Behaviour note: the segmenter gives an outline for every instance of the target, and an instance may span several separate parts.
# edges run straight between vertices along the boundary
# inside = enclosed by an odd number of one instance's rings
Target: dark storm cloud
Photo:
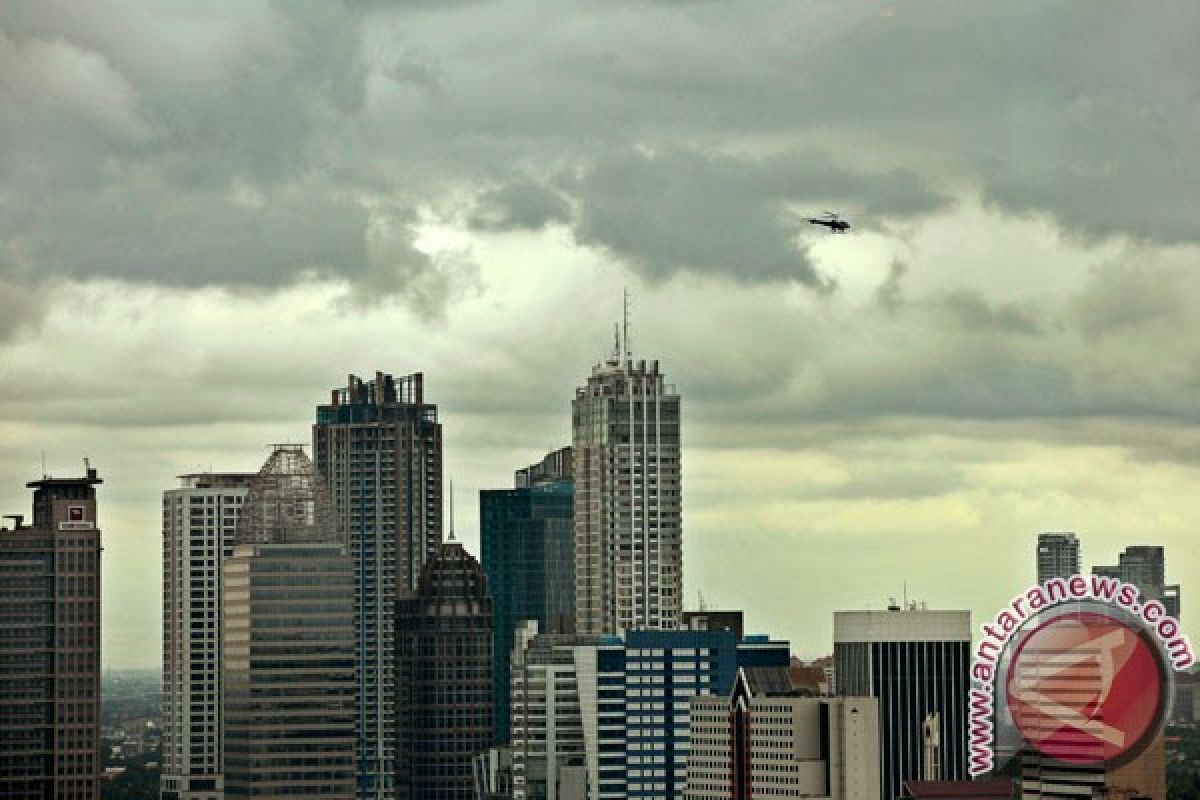
[[[956,290],[944,294],[934,300],[933,305],[963,328],[974,330],[996,330],[1001,332],[1035,336],[1043,331],[1043,323],[1037,319],[1035,313],[1014,303],[992,304],[979,292],[968,290]]]
[[[571,217],[571,208],[565,197],[557,191],[543,184],[526,178],[488,190],[480,197],[469,218],[469,223],[475,230],[496,231],[512,230],[536,231],[551,223],[567,223]]]
[[[799,236],[813,230],[804,217],[830,206],[840,207],[872,195],[893,200],[895,204],[871,203],[874,214],[902,217],[929,212],[944,205],[948,199],[923,185],[910,173],[857,174],[838,168],[821,153],[796,152],[760,159],[712,155],[673,148],[654,154],[633,152],[601,160],[583,175],[576,190],[581,210],[575,236],[580,243],[600,246],[627,260],[651,277],[660,279],[680,271],[728,275],[742,282],[793,281],[824,291],[831,286],[829,279],[817,273]]]

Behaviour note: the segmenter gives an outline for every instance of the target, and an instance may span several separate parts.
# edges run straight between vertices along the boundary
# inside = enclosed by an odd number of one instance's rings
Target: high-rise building
[[[487,582],[479,563],[453,538],[441,545],[438,554],[424,565],[416,594],[400,599],[397,609],[398,672],[399,676],[396,793],[400,800],[468,800],[474,796],[473,758],[490,747],[493,738],[492,643],[492,605],[487,590]]]
[[[1166,585],[1165,572],[1165,552],[1163,546],[1149,546],[1142,545],[1126,547],[1119,555],[1118,564],[1114,566],[1097,566],[1093,568],[1093,574],[1118,578],[1124,582],[1133,584],[1141,590],[1143,604],[1155,599],[1162,603],[1168,615],[1178,619],[1181,609],[1180,588],[1178,584]]]
[[[576,630],[583,634],[619,634],[631,629],[671,629],[679,626],[682,607],[682,559],[680,398],[673,386],[665,383],[657,361],[634,361],[619,345],[611,357],[594,367],[586,385],[577,389],[573,403],[573,468],[575,480],[576,594]]]
[[[508,742],[509,729],[510,664],[516,626],[522,620],[537,619],[540,631],[567,632],[574,626],[575,576],[573,514],[573,485],[570,473],[570,448],[561,448],[538,464],[516,472],[516,489],[480,490],[480,542],[482,561],[494,607],[493,631],[495,742]]]
[[[691,700],[690,736],[691,748],[687,761],[685,799],[692,800],[767,800],[802,797],[835,800],[876,800],[880,796],[878,699],[870,697],[807,697],[791,685],[787,667],[749,667],[740,669],[731,693],[696,697]]]
[[[1081,573],[1079,540],[1074,532],[1048,532],[1039,534],[1037,546],[1037,581],[1040,585],[1053,578],[1066,578]]]
[[[276,797],[351,800],[355,795],[355,683],[353,563],[329,505],[324,486],[300,446],[278,446],[250,484],[238,526],[234,549],[224,566],[223,631],[223,758],[225,797]]]
[[[517,637],[524,645],[513,652],[513,796],[522,799],[568,800],[581,792],[597,800],[640,798],[670,800],[683,796],[689,752],[690,701],[694,697],[728,692],[740,667],[788,667],[789,644],[762,636],[739,637],[731,628],[628,631],[624,637],[538,634],[535,621],[521,625]]]
[[[225,559],[232,555],[237,525],[252,473],[205,473],[180,476],[181,486],[163,492],[163,638],[161,774],[160,784],[162,800],[221,800],[224,795],[222,760],[221,644],[222,572]]]
[[[33,525],[25,525],[23,516],[14,515],[14,529],[0,529],[0,796],[17,800],[93,800],[100,796],[100,719],[101,533],[98,526],[95,487],[101,480],[89,465],[83,478],[57,479],[48,477],[26,484],[33,489]]]
[[[325,479],[337,519],[349,537],[355,577],[356,676],[360,706],[358,716],[358,800],[390,800],[394,797],[396,700],[395,631],[395,605],[398,599],[414,591],[423,565],[435,555],[442,539],[442,434],[435,405],[424,402],[422,373],[397,378],[378,372],[372,382],[350,375],[345,388],[333,390],[330,403],[318,406],[313,431],[314,457],[318,471]]]
[[[932,777],[923,765],[926,720],[934,713],[941,729],[939,734],[941,770],[938,780],[963,780],[967,774],[966,732],[971,633],[969,611],[930,611],[914,604],[905,610],[894,604],[888,611],[850,611],[834,613],[834,649],[836,692],[840,695],[879,698],[881,800],[892,800],[900,795],[903,781]]]

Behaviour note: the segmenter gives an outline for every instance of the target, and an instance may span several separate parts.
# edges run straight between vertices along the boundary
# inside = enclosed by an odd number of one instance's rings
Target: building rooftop
[[[920,781],[912,780],[904,782],[901,797],[917,800],[940,798],[982,798],[986,800],[1008,800],[1014,796],[1014,783],[1006,778],[976,781]]]

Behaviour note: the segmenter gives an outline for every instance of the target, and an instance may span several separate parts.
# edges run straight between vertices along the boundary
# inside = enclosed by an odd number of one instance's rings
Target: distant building
[[[802,695],[792,687],[786,667],[748,667],[739,669],[735,685],[728,695],[699,696],[691,700],[690,738],[691,746],[687,761],[685,800],[769,800],[802,797],[836,800],[875,800],[880,796],[878,699],[867,697],[814,697]]]
[[[680,397],[665,380],[657,361],[634,361],[618,342],[612,356],[594,367],[586,385],[577,389],[572,407],[576,554],[576,630],[582,634],[617,634],[636,629],[672,629],[680,626],[682,607],[682,563]]]
[[[512,749],[508,746],[497,746],[478,754],[472,759],[474,787],[474,799],[479,800],[511,800],[513,789]]]
[[[1037,582],[1042,585],[1048,580],[1055,578],[1066,578],[1081,573],[1079,540],[1074,532],[1049,532],[1039,534],[1037,546]]]
[[[397,378],[378,371],[372,381],[349,375],[346,387],[333,390],[329,404],[318,405],[312,431],[315,466],[324,478],[338,523],[347,533],[354,563],[355,591],[356,678],[359,703],[357,730],[358,800],[394,800],[392,781],[395,771],[396,649],[394,607],[399,598],[415,591],[423,565],[436,554],[442,539],[442,432],[436,405],[425,402],[421,372]]]
[[[163,492],[163,661],[161,707],[163,726],[161,788],[162,800],[221,800],[224,796],[221,741],[222,718],[221,681],[221,643],[222,573],[224,561],[232,555],[238,521],[253,473],[202,473],[180,476],[180,487]]]
[[[100,723],[101,534],[98,524],[95,486],[102,482],[89,465],[83,478],[57,479],[47,477],[27,484],[33,491],[33,525],[23,525],[23,516],[14,516],[15,528],[0,530],[0,796],[17,800],[93,800],[100,796]]]
[[[323,484],[298,446],[278,446],[250,484],[239,522],[233,553],[224,564],[223,677],[225,798],[283,796],[351,800],[355,795],[355,735],[354,570],[343,535],[331,511]]]
[[[481,561],[494,606],[493,648],[494,670],[495,742],[509,741],[510,665],[516,627],[522,620],[537,620],[541,631],[568,632],[574,625],[575,593],[575,550],[570,448],[563,448],[548,455],[542,462],[516,472],[516,489],[480,490],[480,539]]]
[[[925,750],[927,716],[936,712],[940,725],[941,780],[962,780],[967,777],[966,730],[971,634],[969,611],[930,611],[914,605],[905,610],[893,605],[888,611],[847,611],[834,613],[834,651],[837,694],[879,698],[881,800],[892,800],[899,796],[904,781],[929,777],[922,763]]]
[[[437,555],[423,567],[416,594],[401,599],[397,606],[398,688],[397,698],[398,744],[396,791],[399,800],[468,800],[474,796],[473,758],[489,748],[493,741],[492,640],[492,604],[487,592],[487,583],[479,563],[456,541],[443,542]]]
[[[1129,546],[1119,554],[1118,564],[1114,566],[1098,566],[1093,568],[1093,574],[1114,577],[1137,586],[1141,591],[1143,603],[1156,599],[1162,603],[1168,615],[1178,619],[1181,609],[1180,588],[1178,584],[1167,585],[1165,577],[1165,561],[1164,548],[1160,546]]]

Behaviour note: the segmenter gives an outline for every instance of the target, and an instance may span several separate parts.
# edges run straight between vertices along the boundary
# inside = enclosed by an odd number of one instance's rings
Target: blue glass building
[[[496,743],[507,742],[510,735],[510,677],[514,632],[522,620],[537,620],[539,630],[566,632],[573,626],[575,594],[575,558],[570,447],[550,453],[542,462],[516,472],[515,488],[480,491],[480,532],[481,562],[493,600],[494,724]]]

